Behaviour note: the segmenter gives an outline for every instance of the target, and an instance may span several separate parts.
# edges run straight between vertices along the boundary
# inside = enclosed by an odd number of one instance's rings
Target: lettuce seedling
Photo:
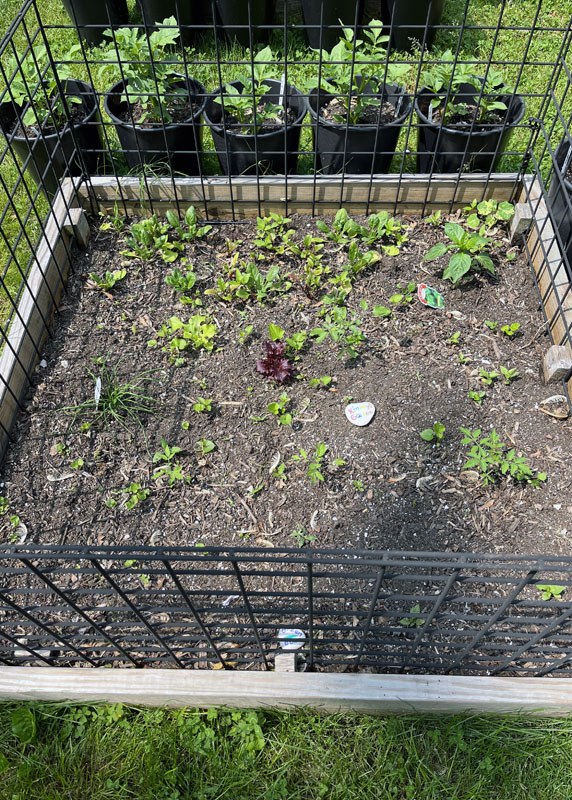
[[[263,344],[264,353],[264,357],[256,360],[256,371],[268,377],[276,383],[284,383],[292,377],[293,371],[293,366],[290,360],[285,354],[286,347],[283,342],[276,342],[268,341]]]

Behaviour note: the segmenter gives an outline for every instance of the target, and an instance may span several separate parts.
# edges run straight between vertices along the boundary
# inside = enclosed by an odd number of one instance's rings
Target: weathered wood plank
[[[522,712],[546,716],[563,716],[572,713],[571,680],[552,678],[506,678],[451,676],[409,676],[357,674],[296,673],[160,670],[0,667],[0,700],[9,701],[40,700],[44,701],[115,702],[147,706],[192,707],[276,708],[283,709],[311,708],[323,712],[349,711],[370,714],[429,713],[443,714],[480,713],[500,714]]]
[[[560,250],[556,240],[554,229],[545,203],[542,197],[542,189],[537,177],[525,177],[519,201],[528,204],[533,216],[533,223],[526,238],[526,242],[533,264],[552,338],[555,345],[567,345],[572,328],[572,288]],[[570,396],[572,396],[572,378],[567,385]]]
[[[355,214],[377,211],[384,208],[406,214],[416,214],[460,208],[475,199],[494,198],[500,200],[509,199],[518,175],[510,173],[494,175],[489,179],[486,175],[472,174],[459,178],[455,175],[413,175],[409,176],[387,175],[375,176],[372,182],[369,176],[332,176],[315,180],[313,176],[264,177],[257,181],[256,177],[238,177],[230,179],[219,176],[203,178],[154,179],[147,187],[151,200],[163,211],[175,207],[175,190],[180,204],[195,204],[199,212],[206,212],[213,217],[229,218],[234,213],[236,218],[252,217],[260,213],[306,213],[333,214],[342,205]],[[85,185],[79,191],[84,200],[89,198],[98,203],[102,211],[112,212],[116,204],[141,214],[142,205],[150,211],[149,203],[142,204],[140,180],[134,177],[113,178],[103,176],[92,178],[91,185]]]
[[[11,323],[0,357],[0,454],[4,453],[8,438],[6,432],[11,430],[18,408],[18,403],[24,395],[28,382],[28,377],[38,359],[37,352],[41,347],[47,332],[44,322],[49,321],[59,300],[69,268],[68,257],[70,238],[63,228],[67,220],[67,209],[73,205],[75,190],[74,182],[67,178],[55,199],[45,224],[45,228],[15,316]]]

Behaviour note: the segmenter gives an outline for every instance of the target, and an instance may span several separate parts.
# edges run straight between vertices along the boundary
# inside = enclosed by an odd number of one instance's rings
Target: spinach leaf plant
[[[31,51],[21,61],[12,56],[5,65],[6,74],[10,79],[10,90],[11,98],[16,105],[25,109],[22,119],[23,125],[42,128],[48,124],[58,127],[63,126],[67,118],[62,96],[58,90],[58,80],[62,82],[72,77],[71,71],[68,65],[61,64],[57,65],[57,77],[51,67],[46,47],[40,44],[32,46]],[[65,99],[68,104],[81,104],[81,98],[73,95],[66,95]]]
[[[172,122],[174,109],[177,105],[188,101],[188,91],[181,83],[181,76],[177,74],[177,65],[181,63],[180,58],[175,55],[173,48],[179,37],[179,30],[176,18],[172,16],[164,19],[150,35],[136,27],[119,27],[113,30],[107,29],[103,35],[113,40],[101,46],[99,56],[103,62],[99,69],[99,78],[111,77],[125,80],[127,87],[122,98],[133,104],[140,101],[143,112],[137,123],[153,123]]]
[[[272,49],[268,46],[253,56],[251,74],[242,75],[237,79],[242,85],[242,89],[229,83],[224,86],[223,102],[225,110],[231,112],[236,119],[239,125],[247,127],[252,133],[256,133],[267,119],[282,120],[284,115],[283,107],[273,103],[267,98],[268,88],[264,81],[270,79],[278,79],[280,75],[280,69]],[[247,61],[250,57],[250,51],[247,52]]]
[[[443,123],[447,124],[458,115],[465,117],[473,117],[476,124],[485,124],[502,112],[507,110],[507,105],[498,98],[504,88],[504,76],[490,65],[487,73],[486,80],[478,75],[475,64],[456,62],[450,49],[440,56],[439,62],[421,71],[421,80],[425,87],[435,94],[430,103],[432,114],[440,112]],[[469,85],[475,88],[475,94],[471,97],[472,103],[456,101],[456,96],[464,85]]]
[[[424,256],[424,261],[432,261],[448,253],[452,253],[448,265],[445,269],[442,278],[451,280],[454,285],[458,285],[467,276],[473,271],[477,272],[486,271],[494,276],[495,270],[492,260],[487,253],[491,240],[483,235],[466,232],[458,223],[446,223],[443,230],[451,243],[437,242]]]
[[[358,124],[366,106],[381,106],[381,99],[375,95],[381,73],[386,73],[384,79],[391,83],[405,75],[410,69],[409,65],[388,63],[386,70],[387,54],[386,45],[389,37],[382,35],[383,23],[379,20],[374,19],[361,32],[364,38],[355,38],[353,28],[344,28],[339,42],[329,51],[321,51],[322,71],[320,78],[311,78],[305,86],[309,90],[318,87],[322,90],[334,95],[341,105],[343,112],[332,115],[335,122],[341,123]]]

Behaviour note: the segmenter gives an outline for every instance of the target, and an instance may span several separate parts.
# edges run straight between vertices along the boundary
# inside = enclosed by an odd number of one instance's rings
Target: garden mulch
[[[408,238],[397,257],[383,254],[379,262],[358,276],[348,302],[368,336],[357,359],[340,359],[331,341],[308,343],[295,363],[295,379],[279,387],[254,370],[271,322],[282,327],[288,335],[321,325],[319,297],[308,296],[297,284],[274,302],[230,304],[203,295],[203,308],[184,306],[163,279],[177,264],[124,258],[124,234],[94,229],[89,251],[76,253],[68,291],[2,469],[2,496],[9,498],[9,510],[0,520],[0,537],[6,544],[16,537],[9,515],[19,516],[27,542],[103,545],[127,544],[288,547],[297,545],[296,529],[317,547],[556,554],[571,555],[572,514],[570,445],[571,421],[552,418],[540,409],[543,400],[562,391],[560,386],[543,386],[538,368],[549,342],[528,265],[519,250],[511,262],[506,257],[509,247],[502,231],[497,232],[496,279],[478,277],[458,289],[439,278],[447,261],[423,262],[423,254],[444,235],[441,228],[411,217]],[[159,405],[138,424],[80,427],[89,417],[76,420],[66,409],[93,397],[94,383],[88,372],[99,357],[128,380],[154,369],[147,388]],[[462,469],[467,456],[459,427],[494,429],[548,479],[538,487],[507,481],[486,488],[473,470]],[[296,272],[296,261],[255,247],[255,222],[242,224],[215,226],[206,237],[186,245],[186,254],[197,272],[199,293],[213,285],[230,257],[224,239],[238,239],[241,258],[263,255],[260,270],[278,264],[283,275]],[[171,365],[168,355],[146,344],[172,314],[184,318],[207,309],[218,326],[214,352],[184,353],[184,366]],[[389,320],[373,316],[371,311],[410,281],[429,284],[444,294],[445,310],[426,308],[417,299],[396,309]],[[153,478],[152,455],[161,449],[161,440],[183,449],[178,458],[188,481],[162,482]],[[302,447],[311,454],[320,441],[328,445],[322,481],[311,485],[304,466],[291,461]],[[348,399],[374,402],[377,412],[368,427],[350,425],[343,412]],[[126,264],[127,276],[107,295],[93,286],[88,273],[117,269]],[[520,377],[510,384],[481,385],[479,369],[498,370],[500,365],[517,369]],[[291,399],[292,426],[279,425],[267,408],[285,390]],[[134,481],[150,489],[149,498],[127,511],[123,491]],[[439,421],[447,428],[441,445],[426,445],[419,433]],[[313,218],[292,217],[296,241],[316,230]],[[346,264],[347,248],[328,242],[325,260],[334,265]],[[196,413],[191,407],[198,397],[212,399],[212,413]],[[283,481],[270,474],[269,466],[279,455],[286,466]],[[202,457],[195,446],[202,437],[215,443],[216,449]],[[507,339],[500,326],[520,322],[519,336]],[[308,378],[333,377],[329,388],[311,388]],[[487,391],[481,407],[468,397],[469,390]],[[238,333],[252,324],[253,333],[241,343]],[[486,319],[500,323],[495,333],[483,324]],[[335,457],[346,461],[342,468],[329,466]],[[447,342],[459,330],[459,345]],[[471,361],[458,363],[460,351]]]

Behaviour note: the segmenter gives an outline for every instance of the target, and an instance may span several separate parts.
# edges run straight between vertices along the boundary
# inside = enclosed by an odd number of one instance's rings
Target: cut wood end
[[[549,348],[544,357],[543,362],[543,368],[544,380],[546,384],[569,379],[572,375],[572,350],[570,347],[561,345],[554,345]]]

